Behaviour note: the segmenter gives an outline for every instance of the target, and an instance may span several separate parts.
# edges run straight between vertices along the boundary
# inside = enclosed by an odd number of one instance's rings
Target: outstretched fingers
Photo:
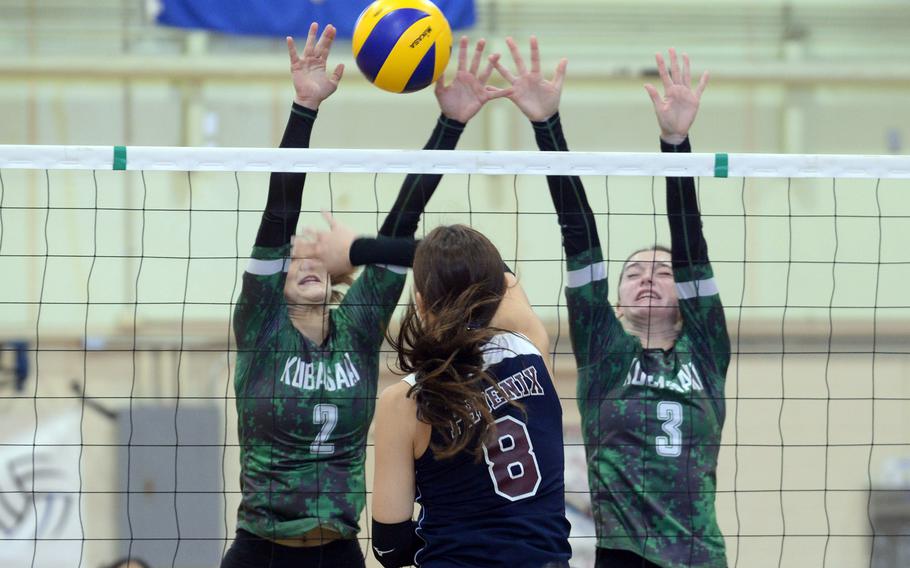
[[[489,57],[489,61],[493,66],[507,82],[514,83],[516,80],[515,76],[500,62],[500,54],[494,54]]]
[[[434,93],[437,98],[442,95],[446,88],[446,74],[444,70],[436,80],[434,84]]]
[[[702,75],[697,86],[696,91],[696,97],[700,100],[701,96],[705,89],[708,83],[710,77],[708,72],[706,70]]]
[[[535,36],[531,36],[530,41],[531,74],[540,74],[540,54],[538,41]]]
[[[296,65],[299,61],[299,57],[294,40],[291,36],[287,36],[286,39],[290,62],[292,66]]]
[[[335,68],[330,78],[331,82],[337,85],[340,81],[343,75],[345,67],[343,63],[339,63]]]
[[[329,24],[324,29],[314,49],[314,55],[321,58],[326,58],[331,48],[334,39],[336,35],[336,30],[333,25]]]
[[[470,74],[476,75],[480,66],[482,59],[483,53],[485,49],[486,44],[485,39],[481,39],[477,41],[472,59],[469,70]]]
[[[527,71],[526,67],[517,45],[513,38],[509,37],[505,39],[516,67],[516,69],[519,75],[525,75]]]
[[[671,70],[671,78],[672,82],[679,85],[682,81],[682,79],[678,59],[676,51],[674,48],[670,48],[669,50]]]
[[[683,85],[690,87],[691,85],[691,80],[690,63],[689,56],[685,53],[682,54],[683,62],[683,78],[682,76]]]
[[[553,85],[557,90],[561,90],[562,88],[566,73],[566,69],[568,64],[568,59],[564,58],[559,61],[556,69],[553,80]]]
[[[337,227],[338,222],[329,211],[325,210],[321,210],[321,214],[323,218],[329,226],[331,230]]]
[[[485,89],[487,100],[497,99],[498,98],[507,97],[511,96],[515,92],[513,87],[504,88],[500,88],[489,85],[484,88]]]
[[[664,87],[665,92],[670,90],[672,86],[672,82],[668,73],[665,61],[662,54],[658,53],[655,55],[655,59],[658,69],[658,73]]]
[[[478,81],[482,84],[486,84],[492,74],[494,67],[494,62],[497,62],[501,56],[498,54],[494,54],[490,56],[487,64],[481,73],[477,75]]]
[[[457,71],[463,71],[467,69],[466,63],[467,61],[467,56],[468,40],[467,36],[461,36],[459,43],[457,62]]]
[[[651,99],[656,109],[662,102],[662,98],[657,89],[653,85],[649,84],[645,84],[644,87]]]
[[[304,58],[313,54],[316,41],[316,36],[318,32],[318,25],[316,22],[312,22],[310,25],[307,36],[305,45],[303,51]]]

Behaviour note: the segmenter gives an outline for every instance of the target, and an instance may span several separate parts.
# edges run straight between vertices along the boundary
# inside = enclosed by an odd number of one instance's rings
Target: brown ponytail
[[[474,443],[472,450],[479,455],[481,448],[476,442],[494,421],[483,394],[487,386],[497,388],[495,379],[484,369],[483,347],[498,331],[489,325],[505,293],[503,262],[497,249],[484,235],[464,225],[438,226],[422,240],[416,251],[413,267],[414,287],[421,297],[423,309],[420,315],[413,301],[409,303],[397,338],[389,338],[398,353],[398,366],[403,372],[416,374],[416,382],[407,395],[416,400],[418,419],[432,427],[444,440],[441,444],[431,441],[430,448],[438,458],[451,457]]]

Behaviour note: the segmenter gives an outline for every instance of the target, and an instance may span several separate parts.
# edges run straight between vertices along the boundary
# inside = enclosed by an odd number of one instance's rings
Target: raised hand
[[[304,229],[304,234],[308,239],[295,239],[293,244],[292,255],[319,260],[324,264],[329,274],[336,276],[350,273],[353,269],[350,260],[350,248],[357,235],[350,228],[334,219],[330,213],[323,211],[322,215],[329,226],[329,230],[317,230],[310,228]]]
[[[660,77],[664,87],[664,94],[662,98],[657,89],[649,83],[644,86],[651,98],[661,131],[661,138],[667,143],[678,144],[685,140],[697,114],[701,96],[707,84],[709,77],[708,71],[703,73],[696,88],[692,90],[689,58],[687,54],[682,54],[683,66],[681,71],[675,49],[669,49],[670,67],[669,73],[661,53],[656,54],[656,61]]]
[[[452,82],[446,87],[444,73],[437,81],[435,87],[435,94],[442,112],[447,117],[465,123],[469,121],[482,107],[488,101],[497,98],[509,96],[512,92],[512,88],[500,89],[486,84],[493,70],[493,58],[478,76],[478,71],[485,47],[485,40],[481,39],[477,42],[470,66],[467,68],[467,59],[468,39],[465,35],[460,39],[456,74]]]
[[[562,88],[568,61],[564,57],[558,64],[552,80],[545,80],[540,71],[540,57],[537,37],[531,36],[530,41],[531,68],[528,70],[514,40],[510,37],[505,40],[512,56],[516,69],[516,74],[512,73],[498,61],[498,54],[491,56],[490,61],[503,78],[511,84],[512,92],[509,97],[530,120],[536,122],[546,120],[558,112]]]
[[[313,110],[317,110],[321,102],[335,92],[342,77],[344,69],[344,64],[338,64],[332,73],[328,74],[326,70],[326,63],[336,32],[335,28],[331,24],[326,26],[317,42],[318,24],[314,22],[310,26],[304,48],[299,56],[293,38],[286,38],[290,61],[290,66],[293,83],[295,90],[295,102],[300,105]]]

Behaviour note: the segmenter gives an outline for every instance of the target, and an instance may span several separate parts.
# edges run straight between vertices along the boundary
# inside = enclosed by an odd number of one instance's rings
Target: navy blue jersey
[[[540,352],[523,336],[507,333],[495,336],[487,345],[484,358],[487,369],[496,378],[502,393],[491,387],[486,390],[487,403],[496,421],[496,431],[484,448],[483,459],[478,462],[472,453],[465,451],[449,459],[436,460],[430,448],[415,462],[417,501],[422,507],[416,532],[426,545],[415,556],[415,563],[422,567],[540,567],[552,562],[566,562],[572,554],[568,540],[570,527],[565,515],[564,480],[564,454],[561,405]],[[523,404],[523,410],[509,403],[502,395]],[[442,441],[435,431],[433,441]],[[413,376],[404,381],[414,384]]]

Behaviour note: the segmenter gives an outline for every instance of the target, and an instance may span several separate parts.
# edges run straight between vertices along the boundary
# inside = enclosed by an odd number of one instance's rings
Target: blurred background
[[[162,566],[214,566],[233,532],[239,476],[229,317],[266,195],[266,174],[26,171],[0,170],[0,538],[0,564],[48,566],[98,566],[132,550]],[[910,402],[910,308],[904,283],[910,280],[910,182],[894,180],[703,179],[698,182],[706,232],[736,352],[727,379],[728,412],[718,473],[718,512],[731,566],[910,566]],[[525,46],[531,33],[540,38],[544,70],[570,59],[561,112],[570,148],[581,151],[658,151],[658,129],[643,83],[655,81],[654,53],[672,46],[691,55],[694,76],[707,69],[712,76],[691,138],[695,152],[905,154],[910,128],[909,2],[897,0],[715,0],[711,1],[475,0],[476,21],[462,32],[502,52],[509,34]],[[275,147],[283,131],[293,95],[283,39],[166,27],[156,21],[168,0],[0,0],[0,144]],[[577,566],[590,566],[593,541],[575,397],[575,372],[566,333],[560,238],[543,178],[449,175],[432,201],[424,226],[468,221],[490,235],[516,270],[550,331],[565,414],[568,497]],[[331,148],[421,148],[439,113],[431,89],[408,95],[388,94],[369,84],[358,72],[347,40],[337,40],[330,60],[347,64],[342,86],[321,108],[311,144]],[[663,178],[584,178],[614,278],[628,252],[669,237],[663,215]],[[375,231],[404,176],[309,175],[301,224],[317,224],[319,208],[328,208],[363,232]],[[492,102],[468,125],[459,150],[534,150],[531,125],[505,100]],[[331,1],[299,0],[302,9],[324,9]],[[463,12],[468,2],[449,2]]]

